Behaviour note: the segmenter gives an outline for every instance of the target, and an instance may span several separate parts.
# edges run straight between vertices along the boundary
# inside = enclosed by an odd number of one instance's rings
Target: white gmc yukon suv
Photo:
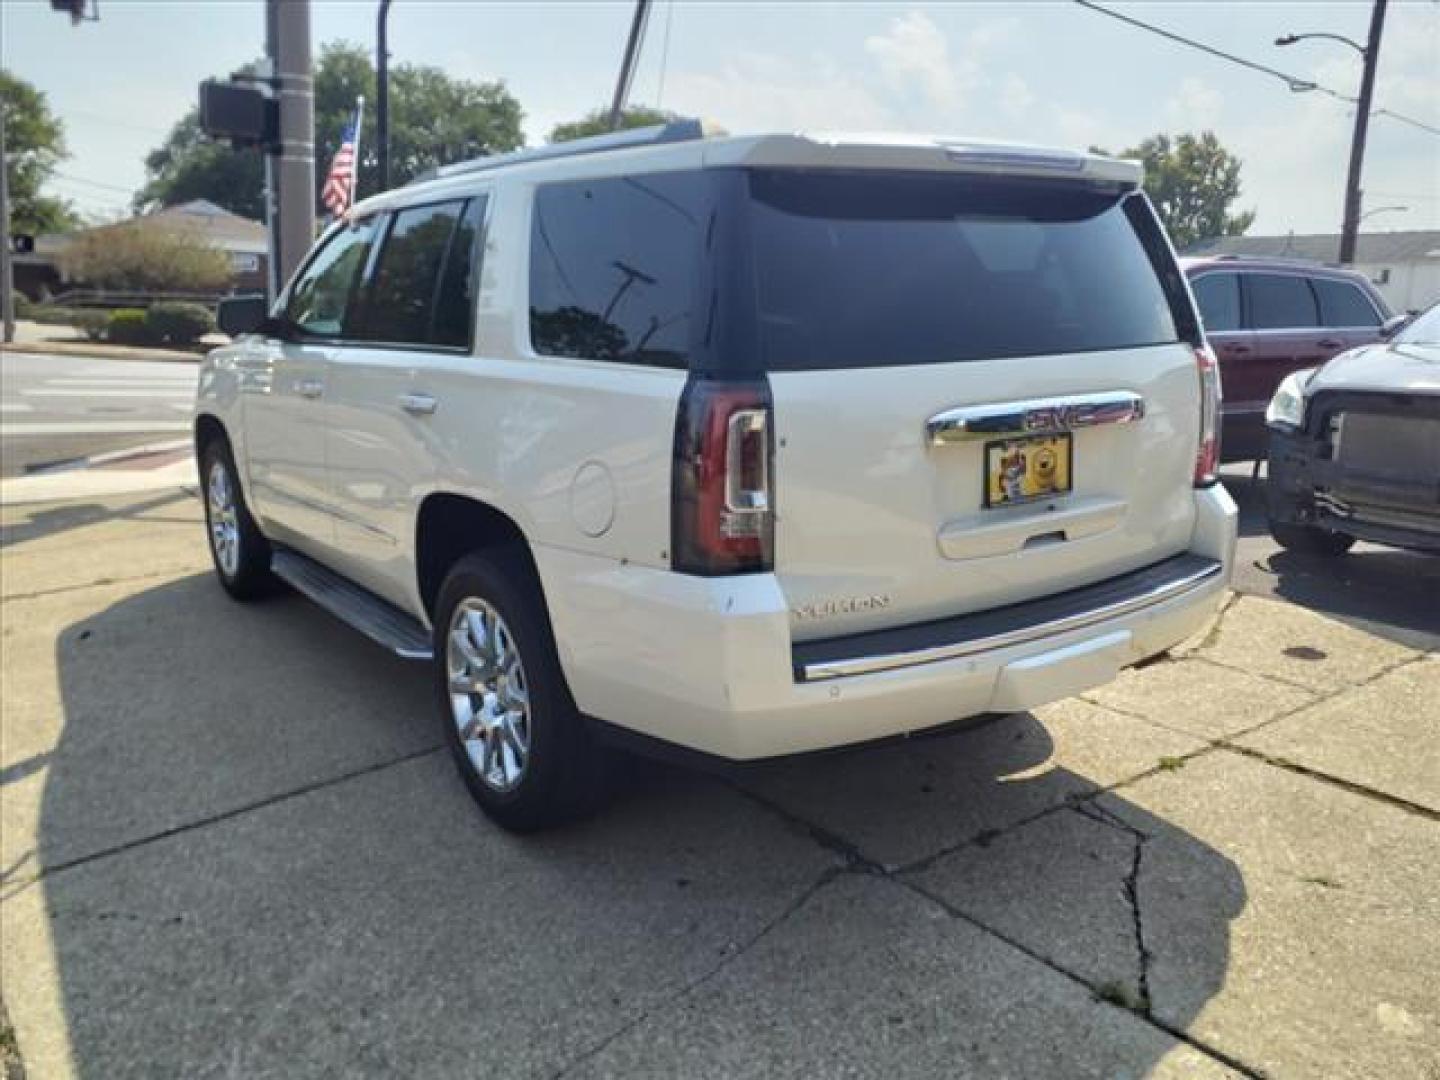
[[[1194,633],[1225,593],[1235,537],[1235,506],[1216,482],[1218,379],[1189,291],[1132,164],[1083,154],[948,139],[787,135],[711,138],[692,121],[444,167],[433,177],[367,200],[325,233],[270,311],[256,298],[226,302],[221,323],[238,339],[204,361],[194,426],[212,549],[221,584],[236,598],[256,597],[277,576],[399,655],[432,661],[441,722],[466,784],[487,813],[510,829],[538,828],[590,803],[611,741],[747,761],[917,732],[981,713],[1024,709],[1093,687]]]

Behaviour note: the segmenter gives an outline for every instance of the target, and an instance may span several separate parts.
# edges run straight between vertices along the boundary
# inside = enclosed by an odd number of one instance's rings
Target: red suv
[[[1353,271],[1295,260],[1220,256],[1181,259],[1200,310],[1207,337],[1219,361],[1222,381],[1222,461],[1264,458],[1267,440],[1264,411],[1282,379],[1293,371],[1320,365],[1342,351],[1381,340],[1400,325],[1381,295],[1364,276]]]

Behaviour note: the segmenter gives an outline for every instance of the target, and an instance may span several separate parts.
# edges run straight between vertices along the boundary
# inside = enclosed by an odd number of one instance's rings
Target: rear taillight
[[[734,574],[771,570],[773,563],[772,412],[768,386],[764,379],[752,382],[725,382],[691,379],[681,399],[675,437],[672,488],[672,567],[679,572],[704,575]]]
[[[1213,485],[1217,480],[1220,457],[1220,426],[1221,382],[1217,359],[1208,344],[1202,344],[1194,350],[1200,386],[1200,425],[1193,480],[1196,487]]]

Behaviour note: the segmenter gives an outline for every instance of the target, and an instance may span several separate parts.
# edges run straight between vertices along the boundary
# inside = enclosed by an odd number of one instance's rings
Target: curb
[[[172,488],[198,488],[198,467],[189,451],[190,439],[177,439],[109,452],[54,465],[24,476],[0,480],[0,506],[7,506],[119,495]],[[176,459],[154,462],[155,457]]]
[[[5,353],[73,356],[94,359],[107,359],[199,363],[206,354],[199,352],[193,353],[167,349],[117,346],[85,341],[45,341],[41,342],[12,342],[0,346],[0,351]]]

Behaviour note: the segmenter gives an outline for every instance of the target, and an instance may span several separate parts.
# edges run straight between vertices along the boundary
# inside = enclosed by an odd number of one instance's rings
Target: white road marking
[[[34,422],[0,423],[0,437],[10,437],[32,435],[76,435],[127,434],[189,431],[192,425],[188,422],[170,421],[148,422]]]
[[[35,407],[31,404],[26,402],[6,401],[0,403],[0,413],[18,413],[33,412]]]
[[[148,389],[125,388],[105,389],[47,388],[21,389],[21,394],[26,397],[71,397],[100,399],[105,398],[141,398],[156,399],[193,397],[194,390],[162,388]]]

